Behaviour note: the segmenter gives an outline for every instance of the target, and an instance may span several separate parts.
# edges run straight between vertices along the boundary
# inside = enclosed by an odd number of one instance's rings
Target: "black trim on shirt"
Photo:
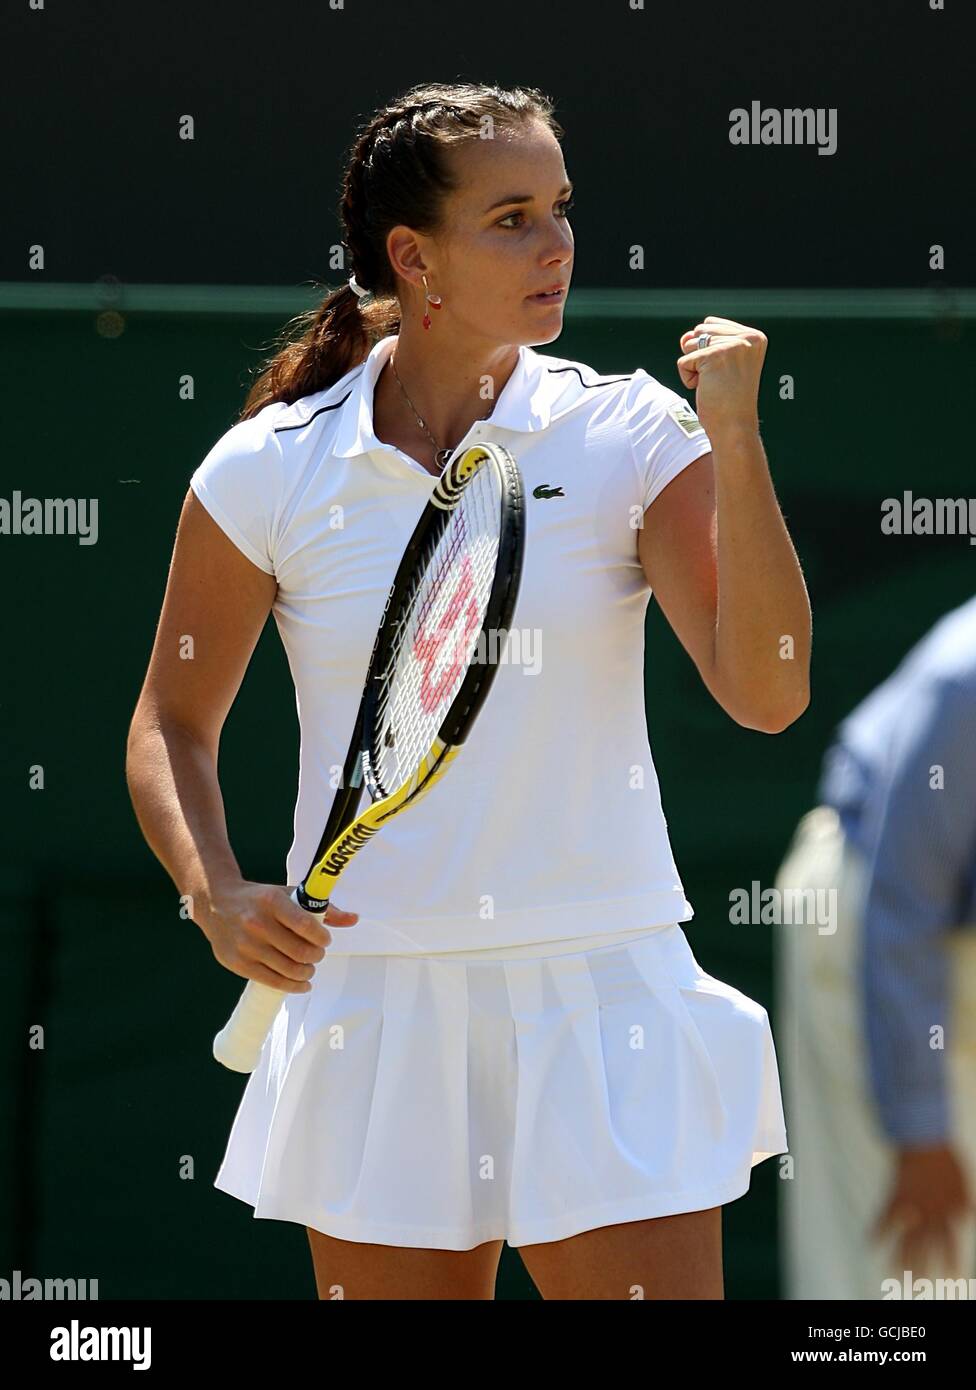
[[[316,419],[318,415],[330,411],[336,410],[342,406],[352,393],[351,389],[342,399],[335,403],[323,406],[318,409],[306,419],[296,424],[285,426],[277,426],[273,428],[273,432],[277,433],[296,429],[303,428]]]

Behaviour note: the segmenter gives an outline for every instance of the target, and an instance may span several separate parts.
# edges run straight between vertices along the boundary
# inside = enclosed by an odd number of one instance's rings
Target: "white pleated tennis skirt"
[[[629,932],[485,951],[416,955],[325,955],[306,994],[288,994],[242,1098],[214,1186],[253,1206],[255,1217],[296,1222],[347,1241],[461,1250],[501,1238],[513,1246],[557,1240],[600,1226],[708,1208],[735,1200],[748,1190],[752,1166],[788,1149],[776,1056],[767,1012],[759,1003],[700,969],[680,924]]]

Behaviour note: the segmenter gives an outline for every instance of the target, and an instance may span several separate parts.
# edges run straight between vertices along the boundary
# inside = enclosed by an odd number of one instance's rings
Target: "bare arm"
[[[701,456],[674,478],[648,508],[638,535],[638,557],[665,617],[695,663],[707,689],[732,718],[742,726],[774,735],[789,726],[808,705],[811,637],[810,606],[798,560],[774,495],[759,437],[741,446],[720,439],[721,468],[717,470],[712,452]],[[784,643],[789,636],[796,647],[791,660],[784,660]]]
[[[794,722],[808,705],[812,617],[802,571],[777,500],[759,432],[758,391],[768,340],[760,329],[711,314],[679,337],[682,353],[676,363],[683,386],[696,391],[696,411],[713,449],[672,480],[648,509],[652,519],[638,537],[639,560],[671,624],[716,700],[741,726],[776,734]]]
[[[274,600],[278,583],[239,552],[190,490],[184,500],[163,604],[146,678],[131,723],[127,743],[126,778],[134,810],[145,839],[181,893],[191,896],[190,915],[205,932],[219,961],[234,972],[281,989],[308,990],[307,981],[332,936],[315,918],[291,902],[285,888],[244,881],[229,841],[217,767],[220,734]],[[325,920],[347,926],[356,916],[335,908]]]

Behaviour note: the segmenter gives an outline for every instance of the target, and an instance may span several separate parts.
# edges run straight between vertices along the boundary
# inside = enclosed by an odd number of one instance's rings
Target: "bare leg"
[[[403,1247],[341,1240],[306,1226],[311,1250],[319,1299],[394,1300],[494,1300],[495,1281],[504,1241],[490,1241],[465,1251]]]
[[[583,1300],[644,1298],[657,1300],[724,1299],[721,1206],[705,1210],[596,1228],[562,1240],[516,1247],[543,1299]]]

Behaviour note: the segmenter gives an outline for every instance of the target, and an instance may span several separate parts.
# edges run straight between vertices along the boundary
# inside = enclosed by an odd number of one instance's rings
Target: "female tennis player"
[[[681,925],[693,916],[671,853],[643,706],[644,617],[651,590],[714,698],[739,725],[771,734],[785,729],[807,707],[811,617],[804,581],[771,485],[756,407],[766,339],[756,328],[709,315],[681,335],[677,369],[698,408],[638,367],[615,375],[534,350],[559,338],[573,265],[572,194],[551,102],[538,90],[438,84],[415,88],[376,113],[354,141],[340,202],[349,276],[266,362],[235,422],[194,472],[183,508],[153,653],[130,733],[127,769],[138,820],[223,967],[281,990],[284,1002],[242,1098],[215,1185],[266,1217],[306,1226],[320,1298],[491,1299],[503,1241],[516,1247],[544,1299],[723,1298],[721,1207],[748,1191],[752,1166],[788,1149],[773,1040],[765,1008],[699,967]],[[417,809],[392,821],[350,862],[324,927],[288,896],[310,865],[336,787],[382,607],[405,544],[451,452],[484,439],[506,446],[524,478],[526,550],[513,632],[487,701],[457,763]],[[302,740],[295,831],[284,886],[245,880],[229,843],[217,773],[218,736],[269,612],[273,611],[295,684]]]

